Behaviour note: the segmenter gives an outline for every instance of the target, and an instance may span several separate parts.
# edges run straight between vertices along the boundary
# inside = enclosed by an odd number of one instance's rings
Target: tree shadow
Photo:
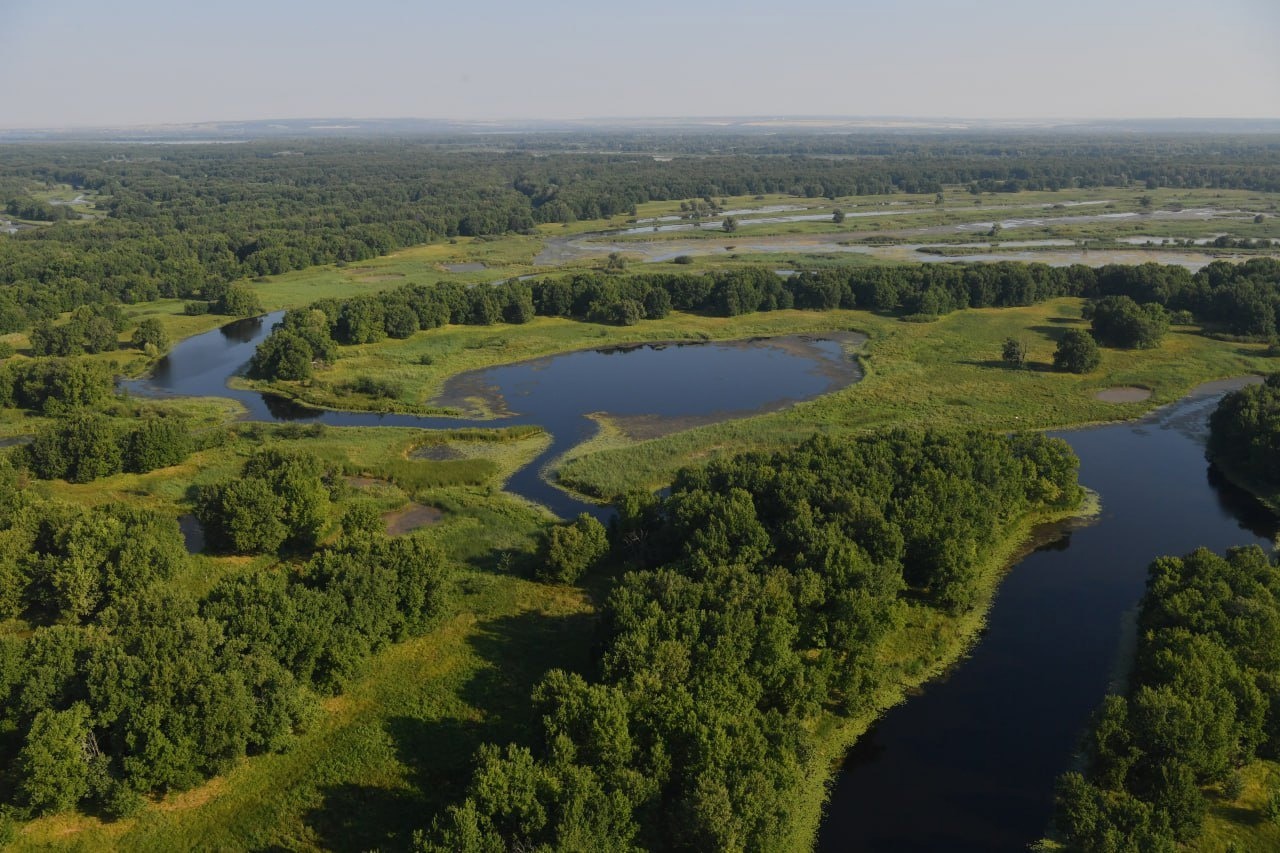
[[[969,360],[958,362],[962,364],[987,369],[1015,372],[1026,372],[1043,373],[1054,372],[1051,363],[1028,361],[1020,367],[1012,367],[1002,360],[996,359],[986,360]]]
[[[429,829],[435,819],[464,798],[475,768],[475,752],[485,742],[504,746],[512,741],[535,748],[539,745],[539,716],[529,700],[533,689],[548,670],[560,668],[585,674],[592,666],[596,645],[595,614],[549,615],[536,610],[486,621],[467,641],[483,663],[458,691],[459,699],[479,712],[468,718],[398,715],[382,720],[403,770],[404,784],[394,788],[344,783],[322,789],[323,802],[305,814],[304,820],[319,838],[320,846],[343,853],[375,849],[387,851],[410,849],[415,831]]]
[[[1037,325],[1029,327],[1031,332],[1037,332],[1054,341],[1059,341],[1069,329],[1062,326],[1048,325]]]
[[[1213,809],[1217,816],[1235,825],[1251,827],[1261,825],[1263,818],[1259,811],[1243,807],[1223,804],[1216,804]]]

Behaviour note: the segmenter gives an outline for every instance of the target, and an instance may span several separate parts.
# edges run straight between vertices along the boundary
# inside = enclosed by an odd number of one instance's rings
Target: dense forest
[[[482,746],[470,793],[430,832],[430,850],[499,851],[515,849],[781,849],[814,744],[812,724],[820,713],[853,714],[867,709],[887,673],[881,655],[910,598],[949,613],[973,608],[994,551],[1024,515],[1073,507],[1080,500],[1075,457],[1064,442],[1037,435],[945,434],[900,431],[843,443],[817,436],[789,452],[744,455],[681,472],[667,495],[632,494],[621,499],[611,531],[612,557],[631,565],[605,603],[597,671],[586,677],[557,670],[548,673],[532,694],[544,728],[538,743]],[[553,578],[568,564],[571,575],[600,560],[601,538],[588,517],[568,525],[571,535],[552,536],[541,556],[554,561]]]
[[[1223,557],[1202,549],[1182,558],[1163,557],[1152,564],[1139,618],[1137,652],[1126,692],[1108,696],[1097,712],[1086,741],[1087,776],[1073,771],[1060,778],[1056,824],[1073,848],[1089,853],[1120,851],[1171,851],[1198,836],[1207,810],[1204,787],[1239,788],[1237,769],[1257,756],[1280,757],[1280,571],[1258,546],[1231,550]]]
[[[974,192],[1129,185],[1276,189],[1280,148],[1266,136],[1251,142],[1185,138],[1126,145],[1119,140],[1022,138],[1015,143],[975,139],[808,137],[774,140],[752,155],[726,153],[724,137],[682,141],[695,155],[656,159],[651,155],[483,150],[483,139],[450,145],[430,140],[289,142],[258,142],[241,145],[0,146],[0,189],[9,208],[57,221],[0,240],[0,332],[16,330],[91,302],[144,302],[162,296],[219,302],[219,289],[238,279],[325,264],[365,260],[401,247],[447,237],[526,231],[539,223],[576,221],[630,212],[643,201],[780,193],[813,198],[901,192],[933,194],[944,185],[969,185]],[[91,221],[65,221],[67,206],[47,206],[25,194],[28,188],[60,183],[96,193],[106,215]]]

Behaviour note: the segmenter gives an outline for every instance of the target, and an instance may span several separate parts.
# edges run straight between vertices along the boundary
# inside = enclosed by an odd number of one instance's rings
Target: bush
[[[1082,331],[1073,329],[1065,332],[1056,349],[1053,359],[1054,370],[1082,374],[1091,372],[1098,367],[1101,361],[1101,354],[1097,343],[1092,336]]]
[[[1006,365],[1016,368],[1021,368],[1025,366],[1027,356],[1026,351],[1026,347],[1024,343],[1014,338],[1008,338],[1002,346],[1002,359]]]
[[[170,348],[170,340],[167,333],[159,320],[154,318],[148,318],[143,320],[135,330],[131,339],[132,345],[139,349],[145,349],[150,346],[156,351],[162,353]]]
[[[346,389],[355,393],[366,395],[375,399],[397,399],[403,394],[403,386],[392,381],[369,376],[360,376],[351,382],[344,385]]]
[[[1280,790],[1271,790],[1263,807],[1263,813],[1266,819],[1274,825],[1280,826]]]
[[[555,526],[549,531],[540,556],[541,562],[535,572],[537,578],[545,581],[569,584],[575,582],[598,562],[608,551],[608,536],[602,524],[590,515],[583,513],[573,523]]]
[[[119,435],[111,420],[101,414],[77,414],[55,422],[39,430],[31,443],[24,448],[25,459],[34,474],[42,479],[63,479],[73,483],[87,483],[99,478],[118,473],[123,469]]]
[[[145,419],[125,436],[123,451],[123,470],[133,473],[142,473],[182,463],[193,450],[190,419],[179,417],[153,417]]]
[[[1099,343],[1112,347],[1145,349],[1158,347],[1168,329],[1169,323],[1168,314],[1162,306],[1156,303],[1140,305],[1128,296],[1106,296],[1094,305],[1091,326],[1093,335]]]
[[[239,317],[250,317],[263,313],[263,306],[256,292],[248,284],[237,283],[229,285],[217,304],[216,313]]]

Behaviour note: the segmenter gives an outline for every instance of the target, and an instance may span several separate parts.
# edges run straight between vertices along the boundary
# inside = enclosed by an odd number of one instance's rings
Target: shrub
[[[1067,331],[1059,342],[1053,358],[1054,370],[1081,374],[1090,372],[1097,368],[1101,361],[1101,354],[1097,343],[1092,336],[1082,331],[1073,329]]]
[[[590,515],[583,513],[571,524],[554,526],[548,533],[541,555],[541,563],[535,573],[540,580],[562,583],[574,583],[608,552],[608,537],[604,526]]]

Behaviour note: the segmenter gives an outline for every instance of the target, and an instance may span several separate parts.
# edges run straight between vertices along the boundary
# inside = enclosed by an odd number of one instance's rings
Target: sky
[[[738,0],[638,0],[623,5],[602,0],[343,0],[0,0],[0,129],[105,126],[306,117],[492,119],[801,115],[1034,119],[1039,118],[1280,117],[1280,0]]]

